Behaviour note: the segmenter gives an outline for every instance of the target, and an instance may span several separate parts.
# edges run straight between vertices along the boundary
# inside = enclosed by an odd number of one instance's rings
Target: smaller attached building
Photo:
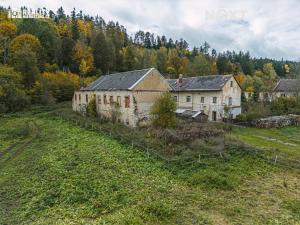
[[[193,111],[195,116],[200,112],[206,114],[210,121],[219,121],[226,116],[224,110],[225,106],[229,106],[229,111],[228,113],[231,118],[234,118],[241,113],[241,89],[234,76],[230,75],[210,75],[208,76],[204,76],[184,78],[180,77],[179,79],[172,79],[168,80],[169,83],[172,89],[172,93],[177,104],[178,111],[186,110]]]
[[[273,98],[280,97],[300,96],[300,79],[280,79],[273,91]]]
[[[92,98],[96,98],[96,105],[98,114],[110,118],[117,115],[119,121],[129,126],[135,127],[149,121],[151,108],[158,97],[162,94],[169,91],[170,88],[167,82],[161,74],[154,68],[138,70],[112,74],[103,76],[102,76],[88,86],[74,93],[72,110],[80,112],[85,112],[87,104]]]

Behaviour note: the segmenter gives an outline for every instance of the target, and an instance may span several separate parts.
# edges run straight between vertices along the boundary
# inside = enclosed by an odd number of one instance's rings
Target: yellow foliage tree
[[[29,34],[22,34],[13,39],[11,43],[11,50],[12,54],[13,54],[24,47],[25,46],[29,47],[30,50],[37,54],[39,54],[42,48],[40,42],[38,38],[33,35]]]
[[[4,22],[0,22],[0,54],[2,57],[2,63],[5,64],[6,64],[8,57],[10,43],[12,39],[16,36],[17,29],[16,26],[13,22],[7,21],[2,21]]]
[[[245,73],[240,73],[236,75],[235,74],[235,78],[240,85],[243,85],[244,81],[245,83],[246,77],[244,74]]]
[[[73,58],[76,63],[77,63],[78,67],[79,68],[83,66],[84,65],[80,65],[84,62],[85,63],[84,68],[85,66],[84,72],[85,72],[84,74],[93,70],[94,60],[91,48],[86,46],[86,45],[78,41],[75,45],[73,51]]]

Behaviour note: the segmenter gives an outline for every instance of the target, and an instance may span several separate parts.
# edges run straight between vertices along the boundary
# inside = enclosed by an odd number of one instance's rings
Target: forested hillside
[[[59,101],[70,100],[74,90],[90,82],[99,76],[113,72],[155,67],[167,77],[176,77],[181,73],[187,76],[198,76],[212,74],[226,74],[231,73],[235,74],[244,89],[252,92],[271,89],[280,77],[299,77],[300,69],[300,63],[291,61],[256,58],[251,57],[249,52],[229,52],[219,53],[204,40],[201,46],[190,46],[184,39],[174,40],[164,35],[155,35],[149,32],[139,31],[134,35],[129,35],[125,27],[114,21],[105,21],[101,16],[90,16],[79,10],[74,10],[68,14],[60,7],[56,12],[49,10],[49,19],[9,19],[7,15],[7,9],[1,8],[0,25],[0,112],[17,111],[28,105],[37,103],[48,104]]]

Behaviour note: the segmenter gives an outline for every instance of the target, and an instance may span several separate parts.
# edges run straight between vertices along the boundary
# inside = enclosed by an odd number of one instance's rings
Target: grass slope
[[[246,128],[234,129],[233,135],[237,137],[241,140],[251,145],[265,150],[270,151],[274,150],[279,151],[287,155],[300,160],[300,126],[289,126],[284,128],[276,129]]]
[[[233,148],[232,158],[225,160],[216,159],[207,160],[205,164],[183,167],[168,165],[153,158],[148,158],[137,149],[122,145],[115,140],[92,131],[88,131],[58,119],[51,118],[44,114],[34,115],[28,113],[0,119],[0,224],[294,224],[300,221],[300,177],[299,172],[273,166],[246,154],[237,154]]]

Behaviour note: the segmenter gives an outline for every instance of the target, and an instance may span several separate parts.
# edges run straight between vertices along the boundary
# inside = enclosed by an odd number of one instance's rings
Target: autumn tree
[[[83,43],[79,41],[77,41],[73,49],[73,59],[76,64],[78,69],[83,62],[84,60],[85,66],[85,73],[91,72],[93,70],[94,64],[94,58],[93,56],[91,47],[89,47]]]
[[[11,22],[7,21],[4,21],[0,23],[0,48],[1,62],[4,64],[6,64],[8,60],[10,44],[11,40],[16,36],[17,29],[15,24]]]
[[[11,54],[12,56],[11,63],[17,71],[22,72],[24,85],[28,88],[32,87],[36,80],[39,75],[39,67],[41,67],[40,54],[42,50],[41,44],[38,39],[34,36],[30,34],[23,34],[16,37],[11,43]]]
[[[170,93],[166,93],[162,95],[157,99],[152,107],[151,112],[152,118],[152,122],[154,126],[165,128],[170,127],[172,127],[176,125],[176,116],[175,112],[176,108],[176,104],[171,94]]]
[[[18,33],[23,34],[27,33],[33,35],[38,38],[43,48],[42,56],[45,57],[45,61],[49,63],[54,63],[58,61],[57,57],[58,51],[60,51],[58,32],[57,28],[53,23],[52,21],[47,20],[27,19],[23,19],[25,20],[21,20],[18,24]]]
[[[14,70],[13,68],[6,66],[0,66],[0,113],[12,112],[19,111],[29,106],[30,102],[30,100],[28,96],[26,96],[22,82],[22,75]]]

